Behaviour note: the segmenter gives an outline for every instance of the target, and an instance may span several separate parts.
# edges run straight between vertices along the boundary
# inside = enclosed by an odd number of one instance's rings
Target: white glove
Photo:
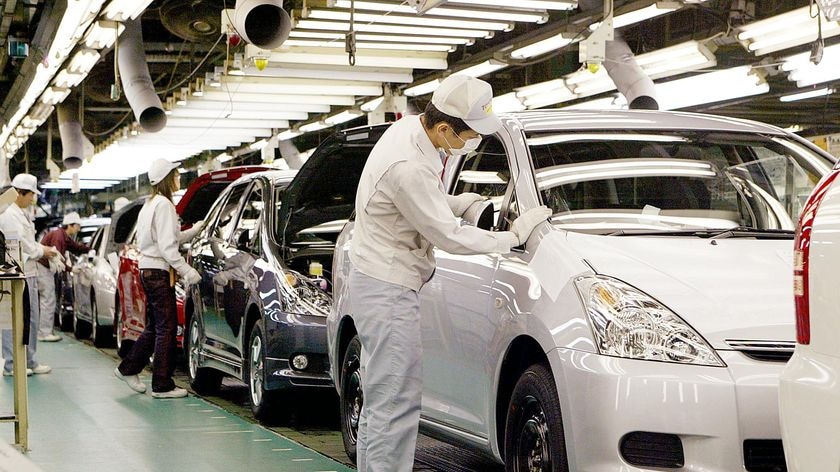
[[[541,206],[527,211],[527,212],[517,218],[511,225],[510,231],[516,235],[519,245],[525,244],[532,232],[538,224],[544,221],[551,216],[552,210],[545,206]]]
[[[448,197],[448,203],[454,215],[461,218],[463,215],[470,206],[477,202],[485,200],[485,197],[475,193],[464,193],[457,195]]]
[[[190,269],[182,278],[184,285],[188,287],[188,286],[196,284],[201,281],[201,276],[194,268],[190,268]]]
[[[182,232],[179,238],[179,243],[182,243],[190,241],[201,231],[205,224],[204,220],[200,220],[195,222],[191,228]]]

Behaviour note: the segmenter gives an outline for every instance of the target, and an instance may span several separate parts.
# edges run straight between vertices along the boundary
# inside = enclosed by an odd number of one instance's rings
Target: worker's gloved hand
[[[514,233],[518,240],[518,245],[525,244],[535,227],[540,223],[544,221],[551,216],[552,210],[545,206],[541,206],[527,211],[527,212],[517,218],[511,225],[510,231]]]
[[[194,268],[190,268],[190,269],[183,277],[183,282],[187,287],[198,283],[201,281],[201,276]]]
[[[204,220],[199,220],[194,223],[193,226],[186,230],[181,232],[179,239],[179,243],[184,243],[190,241],[201,231],[205,224]]]
[[[485,200],[485,197],[475,193],[463,193],[458,195],[449,197],[448,202],[453,214],[458,217],[462,217],[463,215],[470,206],[477,202]]]

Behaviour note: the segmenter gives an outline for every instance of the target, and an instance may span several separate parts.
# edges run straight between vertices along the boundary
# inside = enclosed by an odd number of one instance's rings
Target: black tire
[[[88,322],[78,319],[74,312],[77,310],[74,310],[73,323],[73,332],[76,339],[81,340],[88,339],[91,334],[91,326]]]
[[[196,316],[192,316],[188,324],[188,331],[185,335],[184,340],[188,354],[187,363],[187,370],[191,388],[197,393],[201,395],[209,395],[217,393],[222,383],[223,374],[216,370],[209,368],[200,366],[200,355],[201,341],[204,335],[201,324]]]
[[[345,350],[340,375],[340,391],[339,395],[340,415],[340,426],[345,452],[352,462],[356,464],[356,450],[359,419],[364,400],[360,374],[360,363],[361,345],[358,336],[354,336]]]
[[[103,326],[98,323],[98,305],[96,302],[95,293],[91,292],[91,296],[92,304],[91,308],[92,328],[94,346],[101,348],[106,347],[112,347],[114,343],[114,335],[112,326]]]
[[[505,430],[505,468],[507,472],[569,472],[560,405],[553,377],[548,366],[541,364],[534,364],[521,375],[514,389],[508,409]]]
[[[262,320],[258,320],[252,328],[249,337],[249,341],[243,357],[243,380],[248,386],[252,412],[257,419],[263,422],[279,419],[282,415],[278,399],[279,393],[265,389],[265,362],[266,342],[264,325]]]

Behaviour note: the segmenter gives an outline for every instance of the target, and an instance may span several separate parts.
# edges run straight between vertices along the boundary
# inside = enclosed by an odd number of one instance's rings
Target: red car
[[[136,227],[120,253],[119,271],[117,287],[119,296],[119,315],[116,328],[117,346],[122,357],[145,329],[145,295],[141,285],[138,265],[139,251],[136,242]],[[188,228],[197,221],[204,219],[218,196],[230,183],[247,174],[272,169],[264,166],[240,166],[207,173],[197,178],[188,188],[176,206],[176,210],[181,219],[182,229]],[[176,284],[176,294],[178,319],[177,340],[178,346],[182,348],[185,317],[183,304],[184,292],[180,284]]]

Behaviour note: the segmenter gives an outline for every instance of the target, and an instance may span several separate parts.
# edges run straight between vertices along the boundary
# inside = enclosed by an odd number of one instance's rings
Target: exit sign
[[[840,0],[816,0],[828,20],[831,21],[836,21],[840,20]]]

